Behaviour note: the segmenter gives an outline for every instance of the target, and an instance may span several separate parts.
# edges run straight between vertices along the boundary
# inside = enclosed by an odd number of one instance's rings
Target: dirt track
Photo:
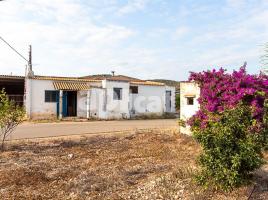
[[[141,129],[164,128],[176,128],[178,127],[176,119],[162,119],[160,120],[136,120],[114,121],[102,121],[80,122],[73,122],[51,123],[26,123],[21,125],[16,129],[14,133],[10,139],[22,139],[35,138],[50,137],[68,135],[92,134],[108,132],[122,131],[131,130]]]

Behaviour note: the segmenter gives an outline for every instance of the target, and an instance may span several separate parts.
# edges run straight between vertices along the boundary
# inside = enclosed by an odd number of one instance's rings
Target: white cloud
[[[123,15],[132,13],[138,11],[144,10],[146,6],[149,2],[148,0],[129,0],[127,4],[122,7],[117,11],[118,15]]]
[[[256,5],[251,7],[249,11],[239,15],[239,17],[235,18],[229,23],[225,23],[220,26],[210,26],[210,29],[198,34],[192,38],[191,45],[198,51],[197,55],[198,61],[196,61],[197,66],[200,66],[200,63],[204,63],[205,65],[216,66],[238,66],[242,65],[244,61],[248,61],[251,71],[256,73],[259,69],[260,51],[261,45],[265,43],[268,39],[268,26],[267,22],[268,16],[267,8],[262,5]]]
[[[240,8],[246,4],[246,0],[227,0],[227,5],[234,8]]]
[[[186,35],[189,31],[189,28],[187,27],[181,27],[177,28],[174,34],[174,38],[176,39],[179,39]]]
[[[115,52],[120,51],[119,44],[134,35],[135,31],[123,26],[111,24],[105,24],[95,23],[90,14],[87,13],[83,6],[76,1],[68,0],[51,1],[53,0],[25,1],[16,2],[11,0],[0,5],[0,13],[5,13],[4,19],[1,16],[0,23],[1,31],[1,35],[21,52],[27,58],[28,44],[33,44],[33,59],[35,72],[38,74],[63,75],[80,75],[79,70],[89,66],[105,66],[108,59],[114,57]],[[5,44],[0,41],[0,73],[4,73],[9,74],[10,72],[23,74],[25,62],[15,55]],[[96,71],[96,68],[90,72]],[[19,14],[15,13],[20,10]]]
[[[99,73],[109,73],[113,69],[117,73],[144,78],[155,78],[186,79],[189,70],[201,70],[208,66],[229,66],[233,67],[240,66],[246,59],[250,65],[255,66],[260,54],[258,45],[267,40],[268,36],[267,11],[267,3],[255,4],[246,12],[244,8],[239,12],[234,12],[235,5],[247,5],[240,2],[229,1],[229,5],[225,5],[226,12],[221,13],[221,22],[215,12],[221,12],[210,9],[212,5],[192,5],[183,7],[185,11],[180,13],[173,13],[167,8],[154,10],[155,5],[151,7],[147,6],[154,1],[144,0],[133,0],[122,6],[122,1],[116,0],[90,0],[86,1],[74,0],[10,0],[0,2],[0,25],[1,29],[0,34],[26,57],[29,43],[33,45],[33,55],[34,69],[36,74],[75,76]],[[0,41],[0,73],[24,74],[25,62]],[[148,11],[148,16],[144,16],[146,23],[141,20],[128,25],[126,14],[134,14],[127,18],[134,18],[139,11]],[[205,17],[201,22],[198,15],[215,16],[209,23]],[[167,18],[161,13],[156,12],[162,9],[169,13]],[[168,3],[161,6],[171,6]]]

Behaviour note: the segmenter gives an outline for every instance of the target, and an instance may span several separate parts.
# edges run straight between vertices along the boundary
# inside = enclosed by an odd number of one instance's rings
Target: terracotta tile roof
[[[157,82],[149,81],[132,81],[129,83],[136,85],[143,85],[158,86],[166,86],[164,85],[166,84]]]
[[[24,76],[20,76],[8,75],[0,75],[0,78],[3,79],[16,79],[23,80],[26,78]]]
[[[108,74],[102,74],[98,75],[92,75],[81,77],[79,78],[84,79],[99,80],[103,80],[120,81],[124,81],[128,82],[133,81],[143,81],[143,80],[127,76],[121,75],[115,75],[115,76]]]
[[[127,76],[121,75],[116,75],[114,76],[110,74],[102,74],[98,75],[93,75],[89,76],[81,77],[81,79],[85,79],[102,80],[117,81],[130,82],[131,84],[142,85],[162,86],[166,85],[165,84],[153,81],[148,81],[135,78]]]
[[[139,85],[146,85],[159,86],[163,86],[166,84],[153,81],[147,81],[134,78],[126,76],[120,75],[113,76],[111,75],[95,75],[83,77],[68,77],[48,76],[43,76],[35,75],[35,76],[31,78],[37,80],[42,80],[61,81],[66,81],[85,82],[100,82],[103,80],[115,81],[119,81],[130,82],[130,84]],[[18,76],[4,75],[0,75],[0,78],[7,79],[17,79],[24,80],[25,77],[23,76]]]
[[[39,80],[46,80],[61,81],[70,81],[85,82],[99,82],[100,80],[85,79],[81,79],[76,77],[62,77],[46,76],[35,76],[33,77],[32,78],[32,79]]]
[[[188,93],[183,95],[186,97],[196,97],[196,94],[192,93]]]

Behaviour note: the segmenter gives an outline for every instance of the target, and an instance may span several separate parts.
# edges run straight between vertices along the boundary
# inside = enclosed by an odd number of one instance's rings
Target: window
[[[122,100],[122,88],[114,88],[113,91],[113,99],[116,100]]]
[[[130,90],[129,88],[131,94],[138,94],[138,86],[130,86]]]
[[[45,102],[57,102],[57,98],[59,94],[59,91],[45,91]]]
[[[194,105],[194,97],[186,97],[187,99],[187,105]]]

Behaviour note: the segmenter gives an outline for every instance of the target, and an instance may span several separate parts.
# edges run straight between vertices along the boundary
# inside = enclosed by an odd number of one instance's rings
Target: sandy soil
[[[231,193],[224,193],[212,191],[203,191],[192,182],[192,177],[196,169],[195,158],[200,152],[199,146],[189,137],[177,134],[175,130],[148,130],[146,131],[140,131],[124,132],[114,135],[101,135],[86,137],[79,137],[24,141],[14,142],[9,145],[9,150],[0,153],[0,199],[28,199],[56,199],[60,200],[65,199],[112,199],[116,200],[121,199],[214,199],[248,199],[252,190],[254,189],[251,199],[268,199],[267,185],[268,181],[267,174],[267,166],[257,172],[254,179],[255,183],[236,190]]]

